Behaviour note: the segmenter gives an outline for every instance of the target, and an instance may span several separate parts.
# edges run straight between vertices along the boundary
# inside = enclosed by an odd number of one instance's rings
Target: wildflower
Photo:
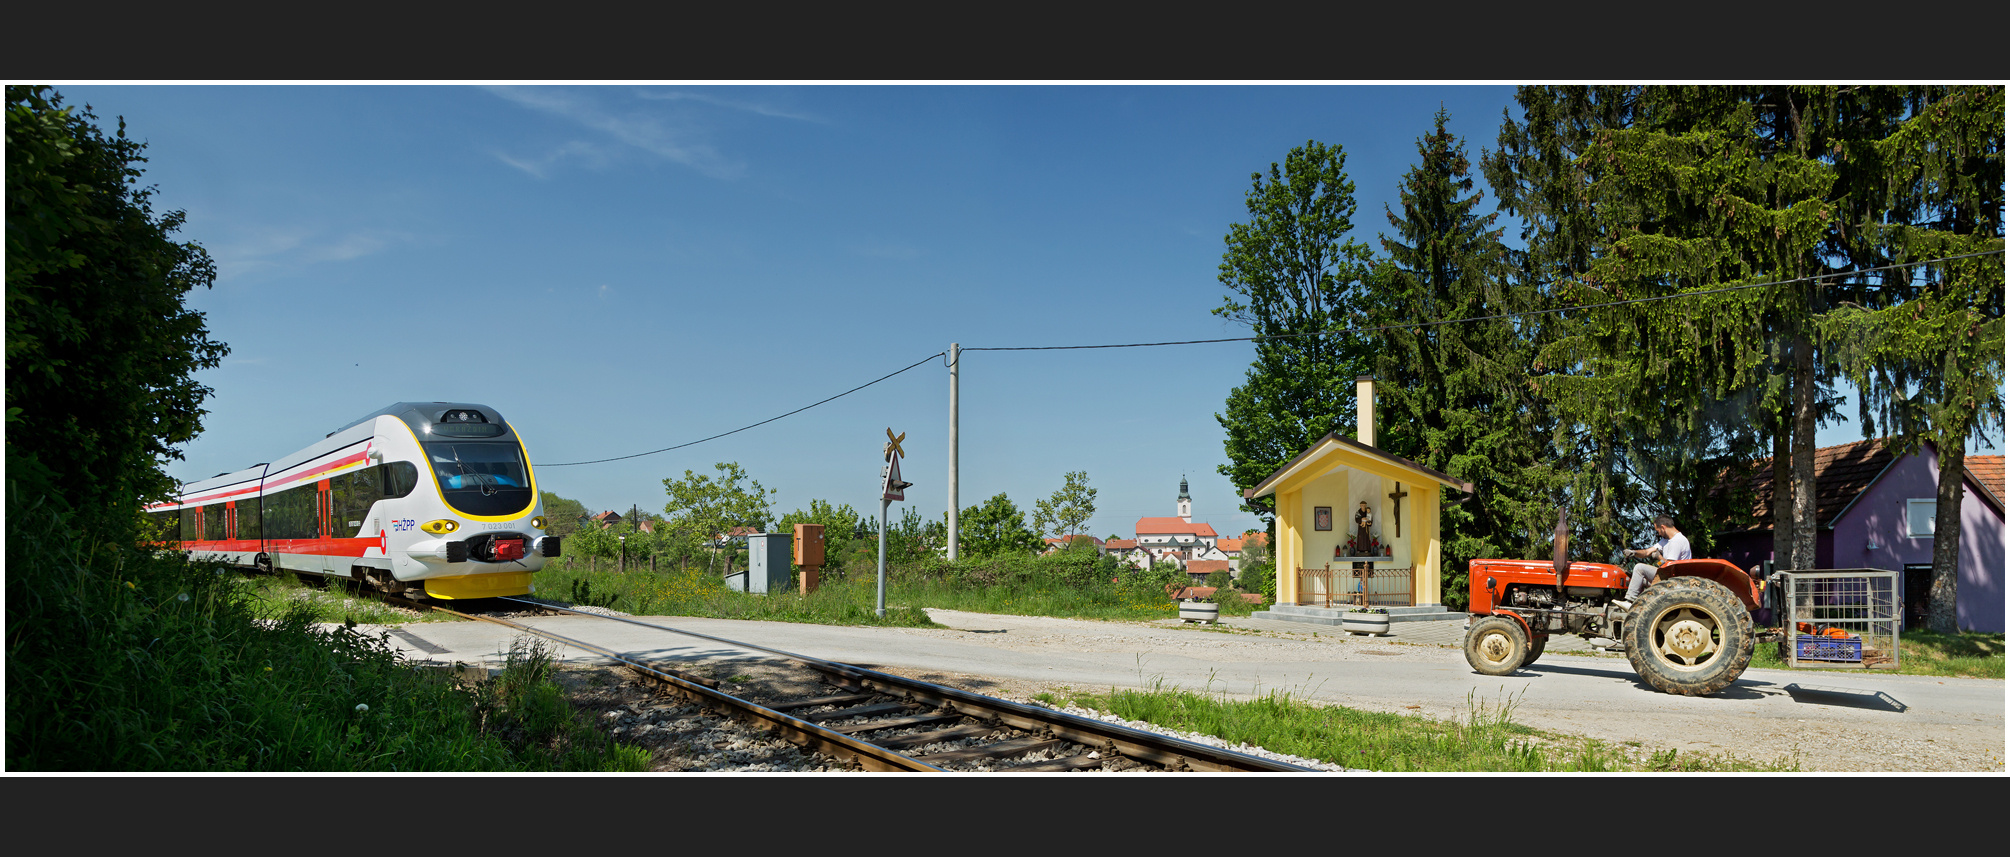
[[[190,599],[190,595],[186,593],[181,593],[177,595],[177,600],[181,602],[188,602]]]
[[[125,584],[129,589],[136,589],[134,583],[130,581],[125,582]]]
[[[354,710],[359,713],[366,713],[370,710],[368,704],[358,703]]]

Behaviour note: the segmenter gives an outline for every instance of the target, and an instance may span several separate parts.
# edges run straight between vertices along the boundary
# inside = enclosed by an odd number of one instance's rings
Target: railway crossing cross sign
[[[899,468],[899,461],[904,453],[900,445],[905,438],[905,432],[897,435],[888,427],[887,434],[889,440],[884,449],[886,463],[882,469],[882,499],[886,501],[904,501],[904,489],[913,484],[902,480]]]

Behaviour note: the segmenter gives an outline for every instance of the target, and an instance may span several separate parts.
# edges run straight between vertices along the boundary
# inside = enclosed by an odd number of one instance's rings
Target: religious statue
[[[1374,543],[1371,533],[1374,517],[1367,502],[1362,501],[1353,519],[1357,532],[1355,543],[1359,552],[1357,555],[1366,555],[1370,545]]]

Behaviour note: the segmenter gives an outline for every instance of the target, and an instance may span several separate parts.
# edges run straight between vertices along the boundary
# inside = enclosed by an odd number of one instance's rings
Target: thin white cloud
[[[558,116],[607,135],[623,144],[676,163],[682,164],[714,178],[735,178],[743,171],[743,165],[723,155],[698,137],[698,132],[661,115],[637,112],[617,114],[605,110],[594,100],[567,90],[546,88],[493,87],[490,92],[521,106]],[[510,163],[522,170],[524,165]]]
[[[340,234],[328,235],[309,228],[294,226],[259,230],[212,249],[211,254],[217,265],[219,282],[266,270],[352,260],[376,254],[416,239],[413,234],[384,230],[358,230]]]
[[[649,90],[637,91],[638,96],[647,100],[676,101],[693,101],[764,116],[824,124],[828,124],[827,120],[810,114],[791,111],[764,104],[726,99],[702,93]]]
[[[527,157],[521,158],[499,151],[492,153],[501,161],[538,179],[547,179],[550,169],[563,160],[583,160],[595,167],[602,165],[607,159],[600,149],[585,141],[571,141],[540,157]]]

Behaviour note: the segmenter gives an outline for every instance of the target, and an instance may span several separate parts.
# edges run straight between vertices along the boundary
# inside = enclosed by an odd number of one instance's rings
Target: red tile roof
[[[1224,538],[1218,540],[1216,544],[1217,548],[1226,553],[1238,553],[1243,549],[1244,539],[1240,538]]]
[[[1207,523],[1189,523],[1178,517],[1146,517],[1138,520],[1135,531],[1138,535],[1187,534],[1203,537],[1217,537],[1217,532]]]
[[[1137,542],[1133,539],[1112,539],[1104,542],[1106,549],[1111,550],[1130,550],[1137,548]]]
[[[1185,571],[1189,574],[1206,574],[1215,571],[1231,571],[1231,562],[1223,560],[1192,560],[1187,563]]]
[[[1816,518],[1819,526],[1833,526],[1835,519],[1893,463],[1895,457],[1885,437],[1818,449],[1815,454]],[[1773,484],[1772,457],[1755,461],[1749,483],[1754,499],[1753,519],[1736,529],[1770,530],[1773,522]],[[2002,502],[2004,486],[2004,456],[1968,455],[1964,462],[1972,479],[1994,493],[1999,506]]]
[[[1994,494],[1999,506],[2005,501],[2005,455],[1971,455],[1964,457],[1964,463],[1971,477],[1986,489]]]

